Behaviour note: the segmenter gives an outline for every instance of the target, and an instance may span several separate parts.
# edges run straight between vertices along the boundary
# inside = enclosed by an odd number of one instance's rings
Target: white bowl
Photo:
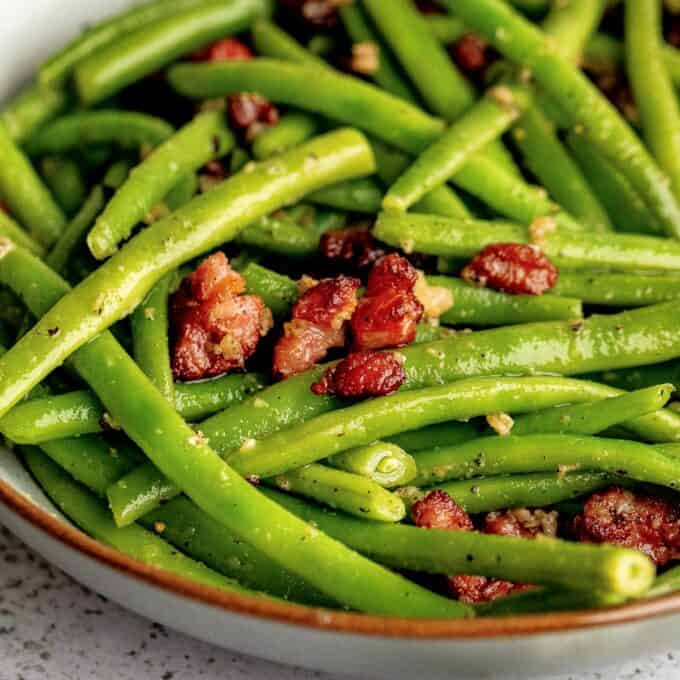
[[[677,630],[680,625],[680,595],[611,610],[467,622],[394,620],[311,609],[295,605],[270,605],[250,598],[221,593],[146,567],[99,544],[75,529],[52,505],[10,451],[0,450],[0,521],[42,555],[79,581],[126,607],[176,629],[215,644],[271,660],[337,672],[356,673],[378,677],[458,678],[517,674],[523,676],[584,670],[677,646]],[[0,5],[0,102],[15,92],[41,60],[78,33],[83,26],[133,3],[128,0],[4,0]]]

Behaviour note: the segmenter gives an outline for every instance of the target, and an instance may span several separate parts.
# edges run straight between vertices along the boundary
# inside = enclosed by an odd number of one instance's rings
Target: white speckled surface
[[[37,556],[0,527],[0,680],[182,680],[186,679],[227,680],[349,680],[348,676],[331,675],[284,667],[222,650],[173,632],[124,610],[82,587]],[[594,674],[562,676],[553,680],[677,680],[680,676],[680,653],[670,653]],[[507,676],[502,680],[527,680]]]

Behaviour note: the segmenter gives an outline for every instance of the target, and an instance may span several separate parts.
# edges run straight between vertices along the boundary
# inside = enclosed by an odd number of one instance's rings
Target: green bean
[[[276,126],[267,128],[257,135],[252,145],[253,156],[258,160],[267,159],[285,152],[303,143],[318,133],[321,125],[317,119],[304,113],[292,112],[282,116]]]
[[[73,216],[81,207],[86,197],[87,189],[79,166],[74,160],[67,157],[50,156],[42,159],[40,166],[43,179],[64,212],[68,216]]]
[[[680,588],[680,567],[673,567],[656,578],[652,586],[646,595],[649,598],[662,596],[677,592]]]
[[[379,51],[378,64],[376,70],[370,74],[370,78],[382,89],[409,102],[416,103],[416,97],[410,85],[406,82],[393,58],[381,41],[378,35],[367,18],[364,9],[357,3],[341,6],[339,10],[340,18],[345,29],[351,40],[355,44],[369,43],[375,45]]]
[[[576,332],[573,322],[542,322],[458,335],[435,342],[401,349],[408,378],[405,388],[410,389],[445,383],[472,375],[515,375],[532,372],[574,374],[652,363],[680,355],[680,336],[669,335],[668,319],[677,313],[678,303],[668,303],[616,315],[594,316],[578,324]],[[342,401],[334,397],[314,395],[310,389],[326,369],[319,367],[267,388],[253,398],[205,421],[200,429],[218,451],[229,452],[249,440],[261,438],[341,407]],[[154,489],[163,490],[171,497],[179,492],[178,488],[146,464],[119,482],[124,491],[121,505],[133,506],[140,516],[160,503],[160,492],[154,495]],[[666,409],[626,425],[650,441],[676,441],[680,439],[680,416]],[[580,401],[609,397],[621,392],[594,383],[580,382],[568,401]],[[392,442],[409,449],[403,439],[391,438]]]
[[[680,125],[680,109],[673,86],[662,57],[661,46],[663,42],[662,29],[662,3],[656,0],[628,0],[625,4],[625,39],[627,71],[640,117],[643,136],[648,147],[661,168],[667,175],[676,198],[680,201],[680,138],[676,133]],[[680,237],[680,229],[674,234]]]
[[[602,18],[606,5],[606,0],[571,0],[565,3],[552,4],[549,14],[542,23],[542,30],[558,44],[562,55],[569,61],[580,64],[582,53],[591,35],[597,28]]]
[[[67,107],[68,97],[62,89],[41,86],[37,84],[31,84],[19,92],[5,107],[0,118],[6,128],[9,135],[16,143],[22,144],[43,125],[58,115]]]
[[[4,210],[0,210],[0,237],[7,238],[11,240],[35,254],[39,256],[43,255],[45,251],[44,247],[40,243],[34,239],[15,222]]]
[[[42,65],[39,70],[39,81],[44,84],[61,83],[68,79],[77,63],[101,48],[114,42],[121,37],[142,27],[150,25],[164,18],[203,4],[206,0],[152,0],[142,5],[133,7],[126,12],[118,14],[89,28],[80,36],[71,42]]]
[[[128,178],[108,204],[88,236],[88,246],[96,259],[105,259],[116,251],[121,241],[128,238],[134,227],[140,221],[186,176],[191,175],[208,162],[225,154],[234,146],[235,140],[228,128],[223,114],[219,112],[208,112],[201,114],[155,149],[140,165],[133,169]]]
[[[0,165],[0,196],[8,205],[12,213],[33,238],[47,248],[55,242],[64,226],[66,219],[61,210],[23,152],[14,144],[4,125],[0,124],[0,157],[3,161]]]
[[[520,416],[516,418],[511,432],[514,436],[540,433],[558,433],[597,434],[615,425],[619,425],[662,409],[669,400],[675,388],[671,383],[657,385],[626,394],[592,402],[559,407]]]
[[[28,448],[24,450],[24,457],[31,471],[58,507],[85,531],[96,539],[122,552],[147,565],[189,578],[199,583],[231,592],[249,593],[246,589],[240,587],[235,581],[226,578],[181,553],[154,534],[136,525],[121,529],[116,527],[106,510],[93,495],[73,481],[56,465],[36,449]]]
[[[591,226],[599,231],[612,231],[612,225],[607,214],[578,166],[566,150],[552,128],[551,124],[540,110],[535,106],[527,109],[513,130],[513,139],[520,150],[526,165],[548,191],[551,197],[583,223]]]
[[[386,488],[392,488],[406,484],[416,476],[416,467],[414,459],[402,449],[393,443],[379,441],[365,446],[332,456],[326,462],[333,467],[365,477]]]
[[[183,206],[193,198],[199,189],[199,182],[196,173],[189,173],[181,178],[177,184],[170,190],[163,201],[171,213],[172,212]]]
[[[279,474],[394,434],[452,420],[462,420],[506,410],[514,412],[533,411],[564,403],[567,395],[573,392],[577,381],[561,378],[468,378],[454,383],[397,394],[353,405],[332,413],[328,413],[260,440],[247,440],[239,449],[228,456],[229,464],[242,474],[267,477]],[[424,476],[419,464],[422,454],[418,454],[419,480]]]
[[[0,416],[4,414],[59,364],[102,331],[133,310],[160,278],[182,264],[233,237],[248,224],[313,190],[329,184],[373,171],[373,157],[363,136],[353,130],[341,130],[318,138],[279,158],[261,163],[229,179],[210,192],[194,199],[183,208],[139,233],[119,253],[112,257],[71,292],[64,295],[16,345],[0,361]],[[5,242],[4,259],[0,259],[0,269],[8,270],[7,263],[24,256]]]
[[[436,486],[446,492],[462,507],[470,514],[490,512],[507,508],[530,507],[546,507],[591,493],[599,489],[619,482],[619,477],[607,473],[584,471],[586,472],[517,474],[502,476],[494,476],[471,480],[450,482]]]
[[[662,173],[641,142],[616,110],[587,78],[559,55],[559,48],[541,33],[537,28],[517,14],[502,0],[445,0],[445,5],[457,14],[464,22],[483,36],[507,58],[531,69],[534,79],[568,116],[573,127],[579,130],[626,176],[670,236],[680,236],[680,207]]]
[[[288,318],[292,305],[298,300],[299,292],[297,284],[290,278],[265,268],[256,263],[249,263],[241,273],[246,281],[246,291],[259,296],[277,319]]]
[[[455,334],[455,330],[442,326],[437,323],[431,323],[429,320],[418,324],[416,328],[416,337],[413,344],[431,343],[431,342],[443,339],[451,335]]]
[[[205,65],[182,64],[169,68],[168,75],[170,84],[181,94],[195,98],[209,98],[242,91],[257,91],[274,103],[282,103],[358,127],[405,151],[417,154],[444,131],[444,123],[402,100],[356,78],[344,75],[329,69],[262,58],[258,58],[245,62],[225,62]]]
[[[319,244],[319,237],[311,231],[300,226],[288,218],[277,218],[270,216],[264,216],[242,231],[236,238],[237,243],[258,248],[273,253],[294,257],[306,257],[316,254]]]
[[[633,307],[654,304],[680,297],[680,275],[647,275],[640,273],[625,274],[621,273],[562,271],[556,286],[552,291],[555,295],[566,295],[580,298],[585,303],[616,307]]]
[[[567,143],[583,173],[607,211],[615,228],[619,231],[658,234],[663,233],[663,228],[644,203],[642,199],[625,176],[621,173],[605,158],[598,152],[596,148],[581,135],[570,133],[567,137]]]
[[[264,490],[265,495],[354,549],[394,568],[441,574],[471,573],[511,580],[567,588],[579,592],[599,592],[623,595],[638,595],[647,591],[655,575],[650,561],[641,553],[611,546],[577,543],[548,538],[539,541],[471,532],[419,528],[405,525],[375,524],[317,508],[303,501],[274,491]]]
[[[113,110],[99,110],[68,114],[51,122],[30,139],[26,149],[31,155],[56,154],[63,153],[93,144],[116,144],[124,148],[137,149],[145,144],[156,146],[168,139],[174,132],[172,126],[162,119],[141,113]]]
[[[272,478],[269,483],[282,490],[310,498],[320,503],[356,516],[381,522],[398,522],[405,517],[405,508],[402,500],[373,481],[363,476],[317,464],[310,464]]]
[[[431,14],[424,17],[426,23],[428,28],[435,38],[444,44],[449,44],[454,43],[462,37],[467,32],[463,23],[454,16]]]
[[[384,614],[426,617],[459,617],[468,615],[470,610],[460,603],[448,601],[368,561],[299,520],[262,496],[229,468],[181,418],[163,398],[108,332],[103,332],[73,356],[74,367],[91,386],[131,439],[141,447],[162,470],[175,480],[181,479],[188,496],[216,521],[248,540],[270,558],[305,579],[334,600],[360,610]],[[55,273],[24,251],[10,250],[0,262],[0,279],[5,282],[9,278],[36,316],[46,312],[68,288]],[[327,182],[348,170],[335,162],[332,175],[323,164],[325,145],[318,141],[306,146],[305,153],[316,153],[321,173]],[[357,167],[357,155],[344,144],[345,164]],[[135,400],[120,400],[120,393],[135,394]],[[336,134],[331,137],[336,151],[339,140]],[[252,196],[242,199],[248,206],[253,203]],[[236,202],[239,210],[245,209],[240,200]],[[34,286],[37,277],[41,285]],[[252,213],[245,218],[252,221]]]
[[[384,192],[372,178],[363,178],[327,187],[308,195],[307,198],[310,202],[350,212],[363,213],[372,215],[379,211],[383,198]]]
[[[664,381],[668,381],[674,384],[677,390],[680,386],[680,360],[676,359],[667,362],[645,366],[634,367],[625,369],[604,371],[600,373],[592,374],[591,379],[599,381],[617,388],[628,390],[635,390],[649,387]]]
[[[586,611],[603,607],[623,604],[627,598],[618,595],[604,594],[599,592],[585,593],[576,593],[572,590],[542,589],[533,589],[527,592],[511,594],[476,606],[475,610],[478,616],[485,617],[506,617],[564,611]]]
[[[379,216],[373,232],[378,239],[394,246],[402,247],[409,252],[417,251],[432,255],[459,258],[471,257],[488,245],[507,242],[530,243],[529,233],[524,227],[508,223],[412,214],[400,215],[382,212]],[[541,243],[542,251],[557,264],[569,267],[609,267],[621,270],[679,271],[680,267],[680,244],[673,240],[633,234],[592,233],[585,236],[579,233],[556,231],[546,234]]]
[[[213,2],[207,1],[185,11],[167,16],[131,32],[122,34],[116,39],[79,61],[75,67],[74,76],[77,92],[82,102],[87,105],[95,104],[118,92],[127,86],[161,69],[186,54],[225,35],[240,32],[247,29],[257,17],[264,15],[266,3],[262,0],[233,0],[226,2],[220,0]]]
[[[465,164],[470,155],[483,149],[487,144],[501,136],[512,124],[529,104],[530,99],[522,88],[502,85],[489,90],[486,96],[456,122],[435,142],[424,151],[408,169],[390,188],[383,202],[383,207],[387,210],[404,212],[432,189],[445,183]]]
[[[451,446],[480,437],[480,429],[471,423],[453,422],[447,422],[419,429],[404,432],[394,435],[387,440],[412,454],[418,451],[443,446]]]
[[[251,27],[251,36],[256,53],[266,57],[304,64],[326,67],[327,63],[305,48],[286,32],[270,21],[263,19],[257,19]]]
[[[454,305],[440,316],[440,322],[446,324],[463,324],[477,326],[487,326],[523,323],[532,321],[565,320],[576,320],[583,316],[580,300],[554,295],[511,295],[494,291],[490,289],[471,286],[459,279],[445,276],[428,276],[428,283],[433,286],[444,287],[452,293]]]
[[[416,486],[429,486],[453,479],[468,479],[479,476],[541,472],[556,472],[582,469],[600,471],[639,481],[675,488],[679,485],[680,462],[670,459],[649,445],[627,440],[556,434],[536,434],[523,436],[486,437],[454,447],[419,452],[416,456],[418,475],[412,483]]]
[[[136,362],[152,383],[170,403],[175,403],[173,376],[170,353],[169,326],[169,298],[171,285],[175,277],[172,273],[162,278],[152,289],[146,299],[132,314],[131,323],[133,346],[133,355]]]

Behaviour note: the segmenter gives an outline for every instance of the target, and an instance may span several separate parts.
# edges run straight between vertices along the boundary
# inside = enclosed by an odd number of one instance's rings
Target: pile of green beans
[[[412,526],[411,511],[435,489],[446,493],[482,527],[485,513],[531,508],[570,515],[582,513],[591,494],[615,486],[680,503],[680,326],[680,247],[679,50],[663,42],[661,0],[626,0],[621,31],[602,25],[606,0],[438,0],[441,14],[422,14],[414,0],[360,0],[337,4],[333,27],[315,35],[270,0],[151,0],[91,27],[39,67],[37,74],[0,112],[0,431],[59,510],[90,536],[145,564],[236,595],[393,617],[451,619],[605,607],[680,590],[677,565],[657,576],[653,560],[628,545],[599,545],[542,536],[539,540]],[[405,377],[393,393],[363,399],[317,393],[313,385],[358,345],[352,319],[343,349],[334,348],[322,362],[280,381],[272,368],[272,352],[312,281],[341,274],[367,279],[374,250],[408,255],[421,271],[415,293],[426,306],[411,344],[379,349],[393,354]],[[215,329],[239,288],[263,302],[258,350],[237,370],[185,383],[176,363],[185,303]],[[520,294],[510,285],[471,285],[464,267],[487,246],[520,243],[542,252],[557,269],[556,281],[541,295]],[[535,585],[532,591],[475,606],[444,596],[428,575],[471,574]],[[626,70],[638,118],[630,126],[589,76]],[[447,47],[472,31],[501,57],[478,78]],[[186,277],[215,251],[223,251],[242,280],[204,282]],[[230,350],[233,328],[195,333],[196,344],[215,357]],[[266,122],[241,124],[236,96],[256,107],[256,94],[277,108]],[[335,243],[327,232],[355,227],[369,230],[366,253],[349,241],[331,264]],[[228,37],[253,50],[251,58],[223,59],[207,47]]]

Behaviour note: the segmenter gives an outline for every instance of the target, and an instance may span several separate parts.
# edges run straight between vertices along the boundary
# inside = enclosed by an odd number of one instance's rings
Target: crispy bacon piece
[[[540,534],[554,537],[557,533],[557,512],[549,512],[539,509],[533,511],[526,508],[517,508],[501,512],[489,512],[485,518],[485,533],[526,538],[534,538]]]
[[[378,349],[401,346],[413,342],[416,336],[417,324],[423,317],[424,309],[414,292],[418,276],[417,271],[400,255],[393,253],[380,259],[370,273],[365,296],[361,300],[350,322],[354,350]]]
[[[250,142],[266,127],[271,127],[277,125],[279,121],[279,114],[277,108],[266,99],[257,93],[242,92],[228,96],[227,110],[229,121],[232,129],[241,134],[246,141]]]
[[[245,289],[245,283],[242,277],[232,270],[225,255],[220,251],[205,259],[192,274],[185,278],[176,294],[172,297],[170,306],[175,338],[173,350],[173,373],[176,379],[191,381],[219,375],[230,371],[243,369],[246,361],[255,351],[260,339],[273,327],[271,313],[258,296],[242,294]]]
[[[470,531],[474,530],[473,523],[467,512],[462,508],[443,490],[436,490],[431,492],[423,499],[416,502],[412,509],[412,517],[415,525],[419,527],[440,529]],[[529,589],[531,586],[483,576],[462,574],[448,577],[448,586],[451,594],[461,601],[471,604],[491,601],[499,597]],[[490,513],[486,519],[485,533],[532,537],[541,532],[534,533],[512,514],[516,511],[509,511],[505,513]]]
[[[385,247],[377,242],[368,229],[360,226],[326,232],[322,237],[320,243],[320,250],[324,258],[347,269],[359,272],[372,266],[386,254]]]
[[[454,60],[463,72],[470,74],[477,74],[486,70],[493,60],[493,56],[488,44],[481,37],[474,33],[466,33],[451,46],[451,54]]]
[[[513,294],[528,294],[539,295],[554,287],[558,278],[558,271],[552,263],[536,246],[512,243],[499,243],[490,245],[483,249],[461,272],[461,277],[471,284],[494,289]]]
[[[200,49],[193,53],[192,58],[195,61],[214,63],[227,61],[246,60],[252,59],[255,55],[248,45],[235,38],[225,38],[216,41]]]
[[[342,0],[279,0],[280,4],[312,27],[316,28],[327,29],[336,27],[338,23],[338,7],[342,4]]]
[[[680,507],[664,499],[637,493],[616,486],[594,493],[584,505],[583,514],[574,518],[574,531],[579,540],[586,542],[611,543],[638,550],[646,554],[658,565],[664,565],[673,560],[680,558]]]
[[[340,276],[332,279],[325,279],[305,291],[292,309],[292,321],[284,325],[284,333],[277,343],[274,350],[274,373],[280,377],[284,378],[308,369],[322,359],[331,348],[344,346],[346,338],[346,325],[357,307],[357,293],[361,281],[350,277]]]
[[[312,386],[312,391],[316,394],[332,394],[343,397],[352,398],[385,396],[397,390],[406,381],[406,374],[401,361],[391,352],[361,351],[350,354],[336,365],[328,369],[319,381]]]

